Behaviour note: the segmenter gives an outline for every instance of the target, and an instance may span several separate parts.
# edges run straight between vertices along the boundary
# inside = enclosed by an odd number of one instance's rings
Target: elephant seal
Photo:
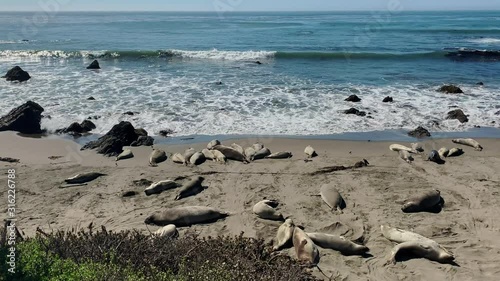
[[[344,200],[337,189],[332,185],[330,184],[325,184],[321,186],[321,188],[320,195],[323,200],[332,210],[336,210],[342,212],[341,210],[345,208],[346,204]]]
[[[134,155],[131,150],[127,149],[125,150],[117,156],[115,161],[123,160],[133,158],[134,156]]]
[[[175,200],[179,200],[199,193],[204,189],[202,185],[202,183],[204,180],[204,178],[200,176],[197,176],[182,186],[178,194],[175,198]]]
[[[264,145],[260,143],[256,143],[251,146],[255,149],[254,150],[258,152],[259,151],[263,149],[264,147]]]
[[[317,247],[311,239],[303,230],[298,227],[295,227],[292,239],[297,258],[300,261],[306,262],[311,265],[315,265],[319,263],[320,258],[319,251]]]
[[[290,219],[286,219],[284,223],[278,228],[278,231],[275,240],[275,244],[273,248],[273,251],[278,251],[282,249],[284,247],[292,240],[295,227],[295,226],[294,222]]]
[[[253,147],[248,147],[245,149],[245,153],[244,153],[248,160],[253,161],[254,159],[254,157],[257,152]]]
[[[318,156],[314,148],[310,145],[305,148],[304,153],[306,154],[308,158],[313,158],[317,156]]]
[[[213,148],[214,147],[221,144],[219,140],[212,140],[212,141],[208,143],[207,148],[207,149],[212,150]]]
[[[322,248],[335,250],[340,252],[346,255],[362,255],[368,252],[369,248],[363,245],[360,245],[346,239],[346,237],[327,234],[319,233],[307,233],[307,234],[315,244]]]
[[[94,172],[89,172],[91,173],[86,173],[78,174],[65,180],[66,183],[69,184],[81,184],[89,182],[94,180],[102,176],[103,176],[107,175],[105,174]]]
[[[225,164],[227,161],[227,159],[225,155],[221,152],[217,150],[212,150],[212,154],[213,153],[215,157],[215,161],[218,162]]]
[[[440,191],[438,190],[432,190],[406,200],[404,204],[401,208],[403,212],[407,213],[411,213],[425,211],[430,209],[434,207],[439,204],[440,204],[441,200]]]
[[[420,143],[412,143],[411,145],[412,149],[418,152],[424,152],[424,148],[422,144]]]
[[[427,240],[434,241],[421,235],[416,233],[384,225],[381,225],[381,231],[384,237],[390,241],[398,243],[402,243],[412,241],[425,241]]]
[[[199,165],[203,164],[206,160],[205,156],[204,154],[200,152],[196,152],[191,156],[190,161],[189,159],[190,164],[195,165]]]
[[[263,200],[254,205],[253,209],[253,213],[257,215],[259,217],[263,219],[274,220],[283,221],[284,219],[282,214],[280,213],[275,209],[279,204],[277,201],[273,200]]]
[[[203,149],[202,152],[206,159],[213,160],[211,161],[216,161],[216,158],[212,150],[207,149]]]
[[[452,142],[455,143],[464,145],[472,147],[476,150],[481,151],[483,150],[483,148],[476,140],[469,138],[467,139],[453,139]]]
[[[170,224],[159,229],[153,233],[154,236],[159,237],[167,237],[173,239],[177,238],[179,235],[179,233],[175,225],[171,224]]]
[[[170,180],[163,180],[165,181],[160,181],[152,184],[148,187],[144,191],[147,196],[149,196],[155,194],[159,194],[167,190],[176,188],[180,185],[174,181]]]
[[[173,224],[177,227],[190,226],[196,224],[212,222],[222,219],[230,215],[229,213],[223,212],[216,209],[210,207],[194,206],[186,206],[180,207],[169,208],[164,211],[155,213],[156,214],[151,215],[145,219],[145,223],[151,225],[165,226],[166,225]]]
[[[416,240],[414,241],[404,242],[395,246],[392,250],[389,258],[385,265],[390,264],[396,264],[396,257],[399,252],[409,252],[415,256],[421,258],[425,258],[429,260],[434,261],[441,263],[452,263],[455,258],[453,254],[448,251],[443,247],[437,243],[433,241],[425,240]]]
[[[267,156],[264,158],[271,159],[287,159],[292,157],[293,156],[291,152],[276,152],[278,153],[274,153]]]
[[[456,157],[462,155],[464,153],[462,149],[458,148],[454,148],[450,149],[447,157]]]
[[[271,151],[267,148],[262,148],[262,149],[257,151],[254,156],[253,159],[253,160],[257,160],[266,158],[267,156],[271,155]]]
[[[193,148],[189,148],[185,150],[184,154],[184,158],[185,160],[184,165],[186,165],[186,167],[189,163],[190,165],[190,160],[191,158],[196,152]]]
[[[183,164],[185,163],[185,159],[183,155],[179,153],[175,153],[172,157],[173,162],[179,164]]]
[[[167,156],[164,150],[154,149],[150,155],[149,162],[150,166],[155,167],[157,167],[158,164],[167,160]]]
[[[218,150],[219,151],[226,156],[227,159],[238,161],[245,163],[249,163],[249,162],[245,155],[241,153],[233,148],[221,145],[218,145],[214,147],[214,150]]]
[[[401,151],[407,151],[411,153],[417,153],[417,151],[411,148],[407,147],[403,145],[397,144],[393,144],[389,146],[389,149],[392,151],[398,152]]]
[[[400,158],[404,160],[409,163],[413,162],[414,160],[415,159],[411,156],[410,152],[409,152],[405,150],[401,150],[397,153],[399,153]]]
[[[447,157],[449,153],[449,149],[445,147],[443,147],[439,149],[438,152],[439,155],[441,159],[442,159]]]
[[[444,162],[441,158],[438,151],[434,150],[432,150],[429,154],[427,158],[427,161],[436,162],[434,163],[442,164]]]
[[[235,143],[234,143],[230,145],[232,146],[231,147],[242,154],[245,154],[245,152],[243,148],[239,145]]]

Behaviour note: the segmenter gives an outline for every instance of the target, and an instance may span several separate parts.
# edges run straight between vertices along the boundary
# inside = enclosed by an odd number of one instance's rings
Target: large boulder
[[[97,140],[90,142],[83,147],[82,150],[89,149],[96,149],[99,154],[103,154],[107,156],[115,156],[123,151],[123,146],[129,146],[138,139],[138,135],[137,135],[133,126],[130,122],[123,121],[118,124],[114,126],[109,132]]]
[[[89,69],[100,69],[100,66],[98,61],[96,60],[95,60],[86,68]]]
[[[15,66],[15,67],[8,71],[6,75],[1,78],[6,78],[7,81],[14,81],[23,82],[28,80],[32,77],[27,73],[29,72],[24,71],[21,67],[17,66]]]
[[[422,138],[429,137],[431,136],[430,132],[426,129],[420,126],[414,130],[409,132],[408,135],[412,137],[418,138]]]
[[[464,93],[461,88],[458,87],[454,85],[445,85],[438,89],[439,92],[441,92],[449,94],[459,94]]]
[[[458,109],[448,112],[447,118],[445,119],[453,120],[457,120],[461,122],[461,123],[465,123],[469,121],[468,118],[461,109]]]
[[[356,95],[353,95],[349,96],[349,97],[345,99],[345,101],[352,102],[359,102],[362,100]]]
[[[345,114],[350,114],[359,116],[363,117],[366,116],[366,112],[365,111],[361,111],[357,109],[353,108],[351,108],[349,109],[344,111]]]
[[[29,101],[24,104],[12,110],[6,115],[0,118],[0,131],[16,131],[25,134],[38,134],[42,133],[40,125],[41,118],[42,118],[41,114],[44,110],[40,105],[32,101]]]

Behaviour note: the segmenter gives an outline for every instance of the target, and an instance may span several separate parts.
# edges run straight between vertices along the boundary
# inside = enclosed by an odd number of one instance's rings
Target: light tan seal
[[[264,145],[260,143],[256,143],[251,146],[255,149],[254,150],[258,152],[259,151],[263,149],[264,147]]]
[[[335,250],[340,252],[345,255],[361,255],[366,254],[369,250],[367,246],[357,244],[349,240],[342,236],[333,235],[321,233],[306,233],[316,245],[323,248]]]
[[[176,226],[171,224],[163,227],[154,232],[153,235],[157,237],[167,237],[173,239],[177,238],[179,235],[179,233],[176,227]]]
[[[216,161],[216,158],[212,150],[207,149],[203,149],[202,152],[204,154],[205,158],[213,161]]]
[[[318,265],[320,258],[319,251],[317,247],[311,239],[303,230],[295,226],[292,240],[297,258],[300,261],[308,263],[310,265]]]
[[[399,252],[410,253],[419,258],[423,258],[441,263],[447,264],[453,262],[455,258],[453,254],[441,246],[437,243],[433,241],[418,240],[416,241],[411,241],[402,243],[395,246],[391,251],[390,256],[388,260],[385,265],[392,264],[396,264],[397,260],[397,256]]]
[[[199,165],[203,164],[206,160],[205,156],[204,154],[200,152],[195,152],[191,157],[189,161],[191,165]]]
[[[214,140],[210,141],[207,145],[207,149],[212,150],[213,148],[214,147],[221,144],[219,140]]]
[[[180,199],[195,195],[203,191],[204,187],[202,185],[203,180],[204,182],[204,178],[200,176],[197,176],[183,185],[179,191],[178,195],[175,198],[175,200],[180,200]]]
[[[179,207],[169,208],[164,211],[156,213],[146,218],[145,221],[146,224],[162,226],[173,224],[177,227],[189,226],[202,223],[206,223],[213,222],[226,217],[230,214],[210,207],[194,206],[185,206],[183,207]]]
[[[155,167],[157,167],[159,163],[163,162],[167,160],[167,156],[164,150],[154,149],[151,153],[149,158],[149,162],[150,166]]]
[[[392,227],[385,225],[381,225],[381,231],[384,237],[389,240],[393,242],[400,243],[419,240],[432,240],[421,235],[416,233]]]
[[[129,149],[125,149],[124,151],[117,156],[115,161],[117,161],[133,158],[134,156],[133,152]]]
[[[235,143],[234,143],[230,145],[232,146],[231,147],[242,154],[245,154],[245,152],[243,148],[239,145]]]
[[[389,146],[389,149],[392,151],[398,152],[401,151],[407,151],[411,153],[415,153],[418,152],[413,149],[408,147],[407,147],[403,145],[397,144],[393,144]]]
[[[397,153],[399,153],[400,158],[407,162],[407,163],[411,163],[415,160],[414,159],[410,153],[411,152],[409,152],[405,150],[401,150]]]
[[[273,248],[274,251],[278,251],[282,249],[288,244],[292,241],[295,226],[294,222],[290,219],[286,219],[284,223],[278,228],[278,231],[275,240],[275,244]]]
[[[147,196],[149,196],[155,194],[159,194],[167,190],[176,188],[180,185],[174,181],[170,180],[164,180],[152,184],[148,187],[144,191]]]
[[[214,150],[218,150],[219,151],[226,156],[227,159],[238,161],[245,163],[249,163],[249,162],[245,155],[234,149],[234,148],[221,145],[218,145],[214,147]]]
[[[483,148],[476,140],[469,138],[467,139],[453,139],[452,142],[455,143],[464,145],[472,147],[476,150],[481,151],[483,150]]]
[[[88,173],[84,173],[78,174],[65,180],[66,183],[69,184],[81,184],[89,182],[94,180],[100,177],[106,175],[101,173],[95,172],[90,172]]]
[[[326,204],[333,210],[335,210],[341,212],[346,206],[346,204],[344,200],[338,190],[331,184],[325,184],[321,186],[321,188],[320,193],[321,197]]]
[[[212,150],[212,152],[215,157],[215,161],[220,163],[225,164],[227,161],[227,159],[225,155],[221,152],[217,150]]]
[[[291,152],[275,152],[277,153],[273,153],[265,157],[265,158],[270,159],[287,159],[292,157],[293,156]]]
[[[438,152],[439,155],[441,159],[442,159],[447,157],[449,153],[449,149],[445,147],[443,147],[439,149]]]
[[[436,206],[441,203],[441,198],[439,190],[431,190],[416,196],[414,196],[406,200],[404,204],[401,208],[403,212],[408,213],[420,212],[424,211],[428,211]]]
[[[263,200],[254,205],[253,209],[253,213],[255,214],[262,219],[275,220],[283,221],[283,215],[280,213],[275,209],[279,204],[277,201],[273,200]]]
[[[315,150],[312,146],[311,147],[310,145],[305,148],[304,153],[306,154],[308,158],[313,158],[317,156],[317,154]]]
[[[460,156],[464,153],[462,149],[458,148],[451,148],[449,152],[447,157],[455,157]]]
[[[194,148],[190,148],[186,149],[183,156],[184,156],[185,162],[184,160],[184,165],[186,165],[186,167],[189,163],[190,165],[190,160],[192,156],[196,153],[196,150]]]
[[[185,163],[185,159],[183,155],[179,153],[175,153],[172,157],[172,161],[175,163],[179,164],[183,164]]]
[[[245,156],[246,156],[248,160],[253,161],[254,159],[255,154],[257,153],[253,147],[247,147],[245,150]]]

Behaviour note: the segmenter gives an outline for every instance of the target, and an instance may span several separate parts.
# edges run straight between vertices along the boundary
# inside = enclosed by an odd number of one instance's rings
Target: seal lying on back
[[[346,255],[362,255],[368,252],[370,250],[366,246],[357,244],[353,242],[346,239],[346,237],[327,234],[319,233],[307,233],[307,234],[315,244],[323,248],[336,250]]]
[[[179,235],[179,233],[175,225],[170,224],[161,228],[153,233],[156,237],[167,237],[173,239],[177,238]]]
[[[179,200],[183,198],[198,194],[199,193],[204,189],[202,185],[202,183],[204,180],[204,178],[200,176],[197,176],[182,186],[178,194],[175,199],[175,200]]]
[[[158,166],[156,165],[167,160],[167,156],[164,150],[154,149],[150,155],[149,162],[150,166],[154,167]]]
[[[431,240],[418,240],[416,241],[411,241],[402,243],[395,246],[392,250],[389,258],[386,264],[396,264],[396,257],[399,252],[409,252],[415,256],[421,258],[425,258],[432,261],[436,261],[442,263],[452,263],[455,259],[454,255],[441,246],[437,243]]]
[[[148,196],[155,194],[159,194],[167,190],[176,188],[179,186],[175,181],[169,180],[163,180],[165,181],[160,181],[152,184],[147,188],[146,188],[144,192]]]
[[[320,259],[319,252],[318,248],[307,234],[303,230],[295,226],[292,240],[297,257],[298,260],[309,263],[310,265],[314,265],[318,264]]]
[[[177,227],[189,226],[191,225],[203,223],[213,222],[226,217],[230,215],[229,214],[210,207],[194,206],[187,206],[183,207],[178,207],[170,208],[162,212],[156,213],[150,216],[145,219],[145,223],[152,225],[164,226],[169,224],[173,224]]]
[[[401,151],[407,151],[411,153],[417,153],[417,151],[411,148],[407,147],[403,145],[397,144],[393,144],[388,148],[392,151],[398,152]]]
[[[100,177],[105,175],[105,174],[93,172],[89,172],[91,173],[86,173],[78,174],[65,180],[66,183],[69,184],[81,184],[89,182],[94,180]]]
[[[312,158],[317,156],[317,154],[315,150],[312,146],[311,147],[310,145],[305,148],[304,152],[307,156],[308,158]]]
[[[282,249],[282,248],[292,240],[295,227],[295,226],[294,222],[290,219],[286,219],[284,223],[279,227],[275,241],[275,245],[273,248],[274,251],[278,251]]]
[[[221,145],[218,145],[214,147],[214,150],[218,150],[219,151],[226,156],[227,159],[238,161],[245,163],[249,163],[249,162],[244,154],[241,153],[233,148]]]
[[[476,140],[469,138],[467,139],[453,139],[452,142],[464,145],[473,147],[475,150],[482,151],[483,149],[483,148]]]
[[[323,200],[331,209],[335,210],[340,211],[346,207],[346,204],[344,200],[337,189],[332,185],[330,184],[325,184],[321,186],[321,188],[320,195]]]
[[[432,190],[417,196],[415,196],[405,201],[405,202],[402,208],[402,212],[408,213],[419,212],[428,210],[438,205],[441,201],[440,190]]]
[[[273,200],[263,200],[254,205],[253,210],[254,214],[263,219],[274,220],[278,220],[282,221],[284,219],[282,214],[280,213],[275,209],[279,204],[277,201]]]
[[[270,159],[287,159],[292,157],[293,156],[291,152],[277,152],[272,154],[271,154],[265,157],[265,158]]]

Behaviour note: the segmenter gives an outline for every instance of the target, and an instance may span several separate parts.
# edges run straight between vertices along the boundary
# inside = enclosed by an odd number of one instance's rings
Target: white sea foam
[[[276,52],[272,51],[220,51],[216,49],[206,51],[196,51],[174,50],[169,51],[172,55],[181,57],[185,58],[196,59],[205,59],[220,60],[241,61],[245,61],[263,59],[268,59],[274,57]]]
[[[477,38],[479,39],[475,39],[467,40],[472,43],[483,44],[500,44],[500,38]]]

